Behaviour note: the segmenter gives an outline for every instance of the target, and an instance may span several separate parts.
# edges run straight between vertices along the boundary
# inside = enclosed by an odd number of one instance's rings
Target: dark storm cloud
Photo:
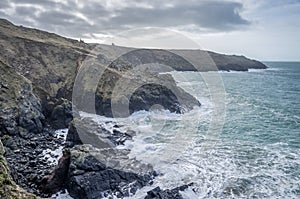
[[[50,31],[54,31],[67,36],[80,37],[87,33],[104,32],[116,32],[127,29],[129,27],[135,28],[140,27],[154,26],[159,27],[169,27],[186,26],[191,25],[213,31],[230,31],[247,26],[250,22],[242,18],[238,11],[243,8],[241,3],[225,1],[182,1],[164,1],[164,3],[158,1],[130,1],[126,4],[116,1],[115,5],[109,6],[101,1],[96,2],[92,1],[81,1],[82,5],[78,5],[75,1],[56,2],[49,0],[40,1],[28,0],[11,0],[9,3],[5,0],[0,2],[0,15],[6,18],[8,14],[10,19],[16,23],[32,23],[32,26],[39,26],[35,28],[41,28]],[[15,13],[6,12],[7,8],[14,9]],[[138,4],[142,2],[144,5]]]

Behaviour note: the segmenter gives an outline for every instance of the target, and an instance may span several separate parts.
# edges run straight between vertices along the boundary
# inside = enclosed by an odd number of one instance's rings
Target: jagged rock
[[[84,143],[85,144],[90,144],[98,148],[109,148],[122,144],[127,140],[131,140],[132,138],[132,132],[123,132],[115,130],[112,133],[91,119],[89,118],[85,118],[81,119],[79,118],[75,118],[70,124],[67,136],[67,142],[69,146],[79,145]]]
[[[62,99],[53,106],[52,112],[50,116],[50,122],[51,126],[55,129],[59,129],[68,128],[68,127],[72,120],[73,119],[72,104],[71,102],[65,99]]]
[[[2,61],[11,66],[17,71],[33,82],[35,93],[39,96],[42,101],[43,107],[52,102],[47,99],[57,98],[55,99],[64,98],[70,101],[75,99],[79,110],[90,112],[96,111],[97,114],[109,116],[126,116],[137,110],[147,110],[153,105],[153,101],[174,112],[183,112],[201,104],[195,98],[176,86],[176,81],[170,81],[170,76],[165,81],[170,83],[172,89],[166,87],[163,83],[164,78],[153,79],[151,74],[147,78],[148,71],[141,70],[143,74],[140,79],[137,75],[131,76],[138,81],[143,80],[138,88],[146,92],[137,91],[131,100],[129,95],[113,97],[112,95],[118,80],[126,78],[126,72],[140,65],[147,64],[152,64],[151,68],[152,72],[159,73],[161,67],[157,67],[156,63],[164,65],[170,66],[171,70],[184,71],[238,70],[246,71],[250,68],[266,68],[265,65],[255,60],[251,60],[243,56],[237,56],[233,55],[229,56],[206,51],[196,50],[169,50],[147,49],[138,49],[106,45],[82,44],[81,42],[61,37],[57,35],[33,29],[15,26],[11,23],[0,19],[1,34],[0,37],[0,57]],[[60,127],[63,126],[69,122],[69,117],[64,116],[65,107],[58,106],[53,114],[55,118],[65,117],[54,122]],[[127,100],[133,102],[129,110],[125,110],[111,109],[112,105],[117,104],[121,105]],[[85,67],[81,67],[83,62],[94,57],[95,68],[89,64]],[[163,88],[151,89],[144,89],[148,85],[154,82]],[[10,88],[10,82],[3,81],[1,88],[6,89]],[[76,76],[81,83],[73,87],[75,82]],[[98,85],[93,85],[94,81],[99,82],[95,77],[101,77]],[[126,86],[120,91],[125,92],[129,84],[122,82]],[[79,67],[84,75],[78,76]],[[32,125],[26,121],[26,126],[31,129]],[[87,104],[89,100],[96,102],[91,105]],[[157,91],[161,91],[160,95],[155,94]],[[133,94],[135,90],[132,90],[130,94]],[[14,131],[9,128],[8,131]]]
[[[106,194],[118,195],[120,197],[130,196],[130,194],[134,194],[137,189],[150,184],[156,174],[150,165],[143,164],[133,159],[132,160],[127,157],[128,151],[107,148],[99,150],[89,145],[80,145],[70,149],[71,159],[67,185],[68,191],[72,197],[76,199],[87,198],[87,199],[98,198],[102,198]]]
[[[14,69],[0,62],[0,78],[8,82],[11,82],[10,89],[5,89],[1,88],[0,91],[1,97],[7,99],[7,101],[1,101],[0,108],[0,129],[4,134],[15,135],[19,133],[19,129],[20,127],[28,131],[28,132],[39,133],[42,131],[43,127],[42,122],[44,121],[44,117],[41,111],[41,105],[39,99],[33,94],[31,85],[29,81],[25,78],[17,73]]]
[[[66,140],[69,147],[73,147],[75,145],[79,145],[83,144],[80,138],[77,130],[75,126],[75,123],[77,119],[75,119],[70,123],[68,131],[67,138]]]
[[[147,197],[146,195],[145,199],[183,199],[182,194],[181,196],[180,191],[183,191],[190,187],[191,185],[192,187],[193,183],[189,183],[191,184],[181,186],[170,190],[169,189],[163,190],[160,189],[160,187],[157,187],[153,189],[152,190],[147,192]]]

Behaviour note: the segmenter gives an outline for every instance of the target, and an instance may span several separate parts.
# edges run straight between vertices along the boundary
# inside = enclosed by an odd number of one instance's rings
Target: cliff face
[[[0,198],[6,199],[17,198],[27,198],[34,199],[38,198],[35,195],[28,193],[17,185],[12,178],[9,166],[19,164],[13,161],[12,164],[8,164],[4,156],[8,154],[5,151],[1,140],[6,140],[17,135],[29,134],[29,132],[38,133],[42,130],[42,122],[44,118],[41,112],[41,106],[37,97],[32,93],[32,89],[30,81],[20,75],[12,68],[0,62],[0,139]],[[11,141],[6,143],[11,147],[13,147]]]
[[[198,71],[202,72],[207,71],[223,70],[228,71],[232,70],[235,71],[248,71],[248,69],[266,69],[267,67],[262,63],[258,61],[246,58],[245,56],[230,55],[220,54],[208,51],[198,50],[172,50],[150,49],[131,49],[131,51],[123,55],[112,63],[111,66],[119,70],[125,70],[133,67],[137,65],[149,63],[158,63],[163,65],[170,66],[173,70],[180,71]]]
[[[97,57],[92,61],[97,65],[91,69],[83,78],[85,83],[81,91],[82,97],[79,101],[86,102],[86,97],[95,93],[96,105],[96,113],[112,117],[111,104],[111,99],[115,84],[118,79],[125,77],[126,67],[120,64],[120,68],[107,67],[113,60],[112,55],[121,55],[129,52],[133,49],[121,47],[102,45],[98,46],[98,50],[94,52],[95,45],[81,42],[61,37],[57,35],[33,29],[15,26],[6,20],[0,20],[0,60],[28,79],[33,83],[33,88],[34,92],[41,100],[43,109],[46,109],[44,112],[46,118],[52,114],[46,108],[62,97],[71,101],[74,82],[83,60]],[[184,96],[185,101],[183,107],[190,109],[195,105],[200,105],[195,98],[176,86],[174,81],[169,81],[173,88],[176,88],[180,94]],[[93,79],[92,75],[96,75],[91,70],[100,71],[105,70],[104,74],[99,74],[101,78],[98,85],[94,85],[88,82]],[[158,53],[148,62],[156,62],[159,58]],[[181,104],[176,108],[171,108],[170,111],[183,112],[180,109]],[[147,99],[142,97],[145,105],[153,98]],[[117,104],[121,104],[117,95],[115,99]],[[157,77],[157,81],[161,81],[164,77]],[[172,61],[170,56],[167,61],[171,64]],[[148,106],[139,108],[148,110]],[[147,76],[139,79],[147,80]],[[130,112],[137,111],[133,107]],[[149,81],[154,78],[149,75]],[[170,101],[171,104],[176,101]],[[81,69],[79,70],[86,70],[86,68]],[[87,108],[83,110],[89,111]],[[146,91],[151,93],[151,90]]]
[[[72,96],[73,87],[76,75],[82,63],[86,58],[95,57],[94,61],[98,66],[92,69],[98,70],[109,65],[109,69],[99,82],[96,89],[91,86],[85,90],[96,92],[96,96],[97,113],[112,116],[105,113],[109,112],[110,100],[114,85],[111,80],[116,77],[124,77],[125,72],[140,64],[158,63],[170,66],[173,70],[186,71],[232,70],[246,71],[250,68],[266,68],[266,66],[257,61],[248,59],[242,56],[233,56],[223,55],[211,52],[196,50],[159,50],[135,49],[115,46],[103,45],[97,45],[98,50],[94,52],[95,44],[88,44],[59,36],[55,34],[33,29],[17,26],[4,19],[0,19],[0,60],[4,63],[13,68],[22,75],[32,81],[34,92],[42,101],[42,106],[46,107],[47,103],[61,97],[71,100]],[[120,59],[116,59],[111,55],[122,55]],[[190,99],[190,102],[195,101],[191,95],[185,99]]]
[[[75,100],[78,110],[92,111],[86,103],[94,100],[97,113],[102,115],[124,117],[138,110],[150,110],[156,103],[173,112],[183,112],[201,104],[198,100],[177,86],[171,75],[158,73],[175,70],[180,71],[238,70],[246,71],[250,68],[266,68],[259,62],[242,57],[222,55],[210,52],[191,50],[159,50],[135,49],[115,46],[87,44],[39,30],[16,26],[6,20],[0,19],[0,154],[0,198],[37,198],[18,187],[12,180],[11,175],[16,182],[24,188],[41,195],[39,186],[51,167],[41,159],[42,151],[46,148],[50,148],[62,144],[60,140],[55,139],[49,125],[56,129],[67,128],[72,119],[72,105],[70,101]],[[135,70],[139,65],[149,65],[150,69]],[[75,79],[80,81],[80,85],[74,87]],[[169,69],[162,69],[159,65],[168,65]],[[87,60],[93,61],[88,66],[84,67]],[[80,93],[72,98],[74,92]],[[8,164],[12,171],[8,172]],[[73,181],[80,185],[74,177]],[[116,171],[116,176],[119,176],[119,171]],[[134,178],[140,178],[134,174]],[[5,154],[2,142],[5,148]]]
[[[42,128],[42,124],[44,117],[41,111],[41,105],[39,100],[32,92],[32,87],[30,81],[16,72],[14,69],[4,64],[0,60],[0,103],[1,101],[0,108],[0,137],[2,134],[15,135],[22,131],[41,132]]]
[[[46,97],[43,95],[55,96],[57,90],[67,82],[69,78],[74,78],[76,73],[77,59],[86,52],[79,46],[79,42],[63,38],[53,34],[37,30],[15,26],[6,20],[0,20],[0,60],[13,68],[22,75],[32,81],[36,90],[41,97]]]

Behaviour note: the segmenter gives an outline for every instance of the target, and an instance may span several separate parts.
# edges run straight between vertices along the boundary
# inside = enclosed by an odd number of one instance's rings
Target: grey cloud
[[[113,14],[110,12],[104,7],[100,4],[98,3],[94,3],[96,4],[87,4],[82,8],[79,9],[79,11],[85,15],[87,17],[91,19],[97,20],[98,19],[107,19],[110,14]]]
[[[0,3],[0,9],[4,9],[9,7],[9,3],[8,0],[1,0]]]
[[[157,8],[153,9],[141,8],[138,9],[134,8],[128,8],[121,10],[117,12],[118,16],[111,19],[109,22],[110,23],[121,26],[131,25],[148,26],[170,26],[191,25],[191,24],[200,26],[206,28],[218,30],[226,30],[226,31],[234,29],[242,25],[247,25],[251,23],[241,17],[237,10],[243,6],[241,4],[232,2],[218,2],[220,1],[212,2],[208,2],[182,5],[169,8]]]
[[[33,7],[26,7],[22,6],[18,6],[15,8],[15,12],[18,16],[23,17],[34,17],[36,13],[38,10],[37,8]]]
[[[16,5],[24,4],[33,5],[39,5],[46,8],[49,7],[47,8],[52,8],[62,3],[52,1],[50,0],[11,0],[10,2],[14,3]]]
[[[20,22],[24,21],[24,17],[30,17],[35,23],[31,25],[38,24],[38,28],[50,31],[54,31],[65,36],[80,37],[87,33],[108,32],[116,32],[125,30],[129,27],[144,27],[148,26],[165,27],[172,27],[188,25],[192,25],[213,31],[230,31],[247,26],[251,23],[242,17],[238,12],[242,7],[241,3],[225,1],[192,1],[164,1],[164,4],[158,1],[142,1],[151,8],[140,7],[132,2],[126,7],[118,7],[117,5],[112,9],[108,10],[101,2],[87,1],[83,6],[79,6],[73,1],[67,1],[67,5],[59,2],[55,2],[48,0],[43,1],[25,0],[12,0],[11,2],[15,7],[15,16],[8,16],[14,22]],[[21,8],[20,4],[32,5],[32,13],[30,9]],[[33,10],[39,8],[34,5],[44,8],[40,11],[38,16],[34,14],[37,10]],[[0,4],[3,4],[4,12],[0,16],[6,17],[4,0]],[[75,14],[79,13],[85,17],[84,20]],[[166,2],[170,5],[165,7]]]
[[[41,24],[44,24],[49,26],[54,25],[62,26],[67,25],[67,26],[73,23],[71,22],[73,21],[78,22],[79,19],[74,15],[70,13],[58,11],[47,11],[41,13],[38,18],[38,22]]]
[[[57,33],[72,37],[79,37],[86,32],[92,31],[91,27],[82,19],[78,17],[71,13],[65,12],[51,11],[47,11],[42,13],[38,16],[38,20],[39,27],[45,30],[58,32]]]

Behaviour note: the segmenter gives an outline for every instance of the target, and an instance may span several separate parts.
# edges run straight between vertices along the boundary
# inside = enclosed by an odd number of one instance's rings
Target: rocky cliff
[[[74,133],[78,127],[72,126],[76,120],[71,123],[69,134],[68,155],[62,158],[56,170],[52,171],[54,165],[44,159],[44,151],[48,149],[55,149],[63,145],[63,140],[54,135],[54,129],[67,128],[75,115],[72,109],[72,103],[76,102],[76,110],[83,110],[87,112],[94,112],[107,116],[125,117],[138,110],[150,110],[156,103],[171,111],[180,113],[190,110],[195,106],[199,106],[200,102],[177,85],[171,75],[161,72],[176,71],[238,70],[245,71],[251,68],[266,68],[262,63],[239,56],[230,56],[196,50],[187,50],[135,49],[115,46],[88,44],[59,36],[55,34],[15,25],[4,19],[0,19],[0,149],[1,171],[0,176],[1,198],[37,198],[25,191],[29,191],[41,196],[47,196],[63,187],[67,187],[73,196],[79,195],[83,197],[92,198],[93,194],[88,188],[88,183],[80,183],[84,181],[97,181],[96,176],[107,181],[107,184],[96,184],[94,188],[99,192],[109,191],[126,196],[129,188],[134,192],[139,188],[149,183],[154,176],[151,169],[143,173],[135,173],[133,169],[125,172],[122,168],[115,168],[110,165],[108,160],[112,157],[126,159],[126,151],[118,151],[114,147],[121,144],[132,136],[115,130],[111,135],[104,130],[83,128],[93,141],[95,131],[100,132],[105,141],[112,149],[101,146],[103,154],[107,156],[101,156],[96,160],[90,157],[95,157],[95,146],[76,146],[83,143]],[[179,189],[162,191],[158,188],[147,194],[149,198],[167,194],[172,198],[172,193],[177,194]],[[130,162],[122,162],[126,166],[130,166]],[[108,179],[107,176],[111,176],[113,180]],[[137,184],[131,185],[134,180]],[[24,189],[19,188],[15,182]],[[94,106],[89,106],[92,101]],[[64,179],[59,178],[62,174]],[[57,178],[61,180],[56,183]]]
[[[97,47],[98,51],[95,51],[95,45],[91,44],[87,44],[58,36],[54,34],[32,29],[16,26],[5,20],[0,20],[0,60],[4,63],[10,66],[19,73],[31,81],[33,84],[34,93],[41,99],[43,111],[47,119],[52,115],[47,108],[55,103],[57,99],[64,98],[71,101],[74,82],[79,70],[88,70],[83,78],[85,83],[80,91],[82,93],[83,101],[86,101],[86,96],[89,96],[89,93],[95,94],[96,104],[96,110],[98,114],[112,116],[112,111],[110,110],[112,94],[116,81],[125,75],[124,66],[120,71],[107,65],[113,61],[114,56],[126,53],[132,49],[127,48],[112,46],[101,45]],[[192,108],[191,104],[198,105],[200,104],[190,95],[174,85],[173,87],[185,96],[186,104],[183,101],[185,107]],[[93,61],[96,66],[90,69],[91,64],[87,67],[82,67],[82,62],[91,58],[96,57]],[[95,74],[94,70],[98,72],[101,78],[96,86],[89,82],[94,78],[90,76]],[[178,107],[170,110],[181,112]],[[145,105],[149,100],[143,99]],[[146,109],[149,107],[141,107],[141,109]],[[99,73],[105,70],[104,74]],[[146,77],[141,78],[143,79],[147,81]],[[156,62],[155,58],[151,61]],[[129,112],[135,111],[135,108]],[[113,77],[116,80],[112,81]],[[164,79],[159,77],[157,79]],[[149,78],[154,79],[151,76]],[[119,98],[114,99],[119,100]]]
[[[266,68],[265,65],[257,61],[249,59],[243,56],[231,56],[198,50],[185,50],[135,49],[115,46],[88,44],[59,36],[55,34],[14,25],[5,19],[0,19],[0,60],[28,79],[33,83],[33,88],[34,92],[41,100],[44,116],[49,119],[52,113],[49,109],[53,109],[53,104],[57,103],[57,99],[64,98],[71,101],[74,89],[83,95],[77,97],[79,106],[86,102],[88,98],[95,98],[96,112],[103,115],[112,116],[113,112],[111,108],[112,103],[119,105],[124,101],[117,92],[113,92],[118,81],[124,81],[130,84],[136,84],[136,86],[131,86],[131,92],[125,96],[129,102],[129,114],[139,109],[144,109],[148,110],[150,101],[158,102],[165,101],[162,96],[151,96],[145,97],[140,90],[144,90],[148,93],[153,93],[147,85],[143,87],[135,82],[144,81],[144,83],[161,82],[166,82],[169,86],[176,83],[170,79],[164,76],[158,75],[155,80],[154,75],[147,73],[146,68],[140,76],[136,74],[127,75],[134,69],[146,64],[150,65],[151,71],[161,72],[166,70],[158,67],[165,65],[169,67],[168,71],[172,70],[189,71],[230,70],[246,71],[250,68]],[[188,110],[199,104],[194,98],[175,85],[170,87],[161,84],[162,88],[157,88],[155,92],[177,93],[176,98],[184,97],[181,99],[170,98],[168,101],[174,105],[170,108],[167,101],[163,106],[177,112],[184,112],[184,108]],[[77,73],[83,71],[86,73],[82,78],[82,88],[73,88]],[[93,81],[92,80],[100,83],[95,85]],[[86,106],[86,111],[91,111]],[[96,74],[101,78],[95,78]],[[119,93],[121,88],[117,88]],[[177,103],[178,107],[173,106]],[[130,79],[134,76],[134,80]]]
[[[43,129],[44,116],[41,112],[41,105],[39,100],[33,93],[31,84],[29,80],[19,74],[12,68],[6,65],[0,61],[0,139],[0,191],[0,197],[5,199],[16,198],[37,198],[35,195],[27,193],[24,189],[20,188],[14,181],[19,181],[16,179],[25,179],[34,172],[28,170],[24,171],[26,166],[25,162],[29,162],[28,151],[25,150],[31,145],[37,146],[39,144],[30,141],[30,139],[41,133]],[[19,172],[19,169],[23,169],[23,172]],[[33,157],[36,154],[29,154]],[[18,184],[24,185],[20,181]],[[24,172],[28,175],[23,176]],[[5,147],[5,151],[2,143],[2,141]],[[7,158],[8,162],[4,159]]]

